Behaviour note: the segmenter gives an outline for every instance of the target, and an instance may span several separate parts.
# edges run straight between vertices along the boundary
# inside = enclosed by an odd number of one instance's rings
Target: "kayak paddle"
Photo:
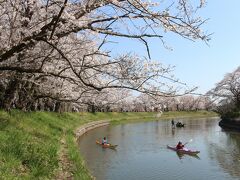
[[[185,145],[193,141],[191,138],[189,141],[184,144]]]

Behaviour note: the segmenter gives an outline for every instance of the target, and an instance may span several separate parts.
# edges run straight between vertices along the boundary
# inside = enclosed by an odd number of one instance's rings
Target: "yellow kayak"
[[[114,149],[119,145],[114,145],[107,143],[109,144],[103,144],[98,140],[96,140],[96,144],[100,145],[104,148],[109,148]]]

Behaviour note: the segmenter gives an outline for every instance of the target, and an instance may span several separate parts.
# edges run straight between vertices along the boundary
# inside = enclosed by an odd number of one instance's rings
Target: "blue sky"
[[[189,41],[177,38],[170,39],[172,45],[174,49],[174,51],[166,53],[163,58],[165,62],[169,61],[170,64],[176,64],[176,76],[191,85],[200,86],[197,92],[204,93],[215,86],[215,84],[221,80],[226,73],[231,72],[237,68],[240,64],[240,18],[239,8],[240,6],[240,1],[238,0],[225,1],[209,0],[205,8],[201,11],[201,15],[206,18],[210,18],[204,28],[206,30],[210,33],[214,33],[211,37],[211,41],[209,42],[209,46],[207,46],[202,42],[198,41],[193,43]]]
[[[223,78],[225,74],[231,72],[237,68],[240,64],[240,13],[239,9],[240,5],[240,0],[221,1],[217,0],[208,0],[205,8],[199,11],[199,15],[205,19],[209,18],[208,22],[202,28],[209,33],[213,33],[211,40],[207,45],[203,42],[199,41],[193,42],[182,38],[177,35],[172,35],[172,34],[165,36],[165,40],[169,46],[173,47],[173,51],[168,50],[163,48],[162,43],[158,40],[149,40],[152,59],[157,60],[165,64],[176,65],[174,73],[182,82],[186,82],[189,86],[197,86],[199,87],[196,93],[205,93],[212,88]],[[120,45],[116,45],[115,48],[118,46],[122,48],[113,50],[120,53],[127,49],[129,51],[133,51],[141,55],[147,56],[144,46],[134,41],[127,41],[123,40]]]

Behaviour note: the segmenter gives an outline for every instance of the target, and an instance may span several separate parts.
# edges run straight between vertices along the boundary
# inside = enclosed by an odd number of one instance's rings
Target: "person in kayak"
[[[107,139],[105,136],[102,140],[102,145],[104,145],[108,144]]]
[[[183,146],[182,142],[179,141],[176,147],[176,149],[183,149],[184,148],[184,144]]]
[[[172,118],[171,125],[172,123],[172,128],[176,127],[175,126],[174,118],[173,120]]]

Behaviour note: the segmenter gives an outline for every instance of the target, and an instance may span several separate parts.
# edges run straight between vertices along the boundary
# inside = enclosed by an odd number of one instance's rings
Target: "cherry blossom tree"
[[[240,115],[240,67],[239,67],[231,73],[226,74],[224,78],[218,83],[217,83],[215,88],[208,92],[208,95],[211,95],[213,99],[217,102],[218,102],[218,111],[224,118],[228,116],[233,117],[239,117]]]
[[[0,45],[0,78],[2,107],[9,109],[14,107],[22,109],[39,109],[39,106],[47,106],[51,109],[58,109],[60,103],[65,102],[82,103],[82,99],[90,94],[96,94],[101,91],[110,91],[117,88],[122,88],[152,95],[169,96],[175,95],[179,88],[175,85],[182,85],[179,81],[172,76],[172,68],[150,60],[149,38],[157,38],[165,45],[164,36],[165,32],[172,32],[190,40],[200,39],[207,42],[209,38],[201,29],[201,25],[206,21],[195,15],[196,11],[204,5],[204,1],[192,3],[188,0],[182,0],[170,2],[161,1],[161,3],[141,0],[67,0],[1,0],[0,5],[1,40]],[[132,53],[123,54],[118,56],[113,55],[105,46],[113,37],[135,39],[145,46],[148,57],[140,57]],[[192,91],[187,88],[182,94]]]

